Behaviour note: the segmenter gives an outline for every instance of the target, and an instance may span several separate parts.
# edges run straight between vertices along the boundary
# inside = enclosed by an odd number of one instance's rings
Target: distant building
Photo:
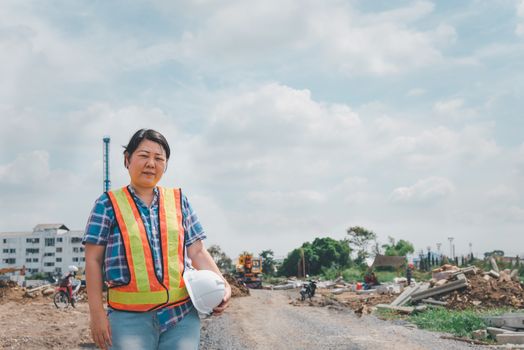
[[[73,265],[83,269],[85,265],[84,248],[81,243],[84,231],[72,231],[63,224],[39,224],[34,228],[32,232],[4,232],[0,233],[0,268],[19,267],[26,266],[26,274],[31,275],[38,272],[49,273],[57,273],[62,274],[68,270],[68,266]]]

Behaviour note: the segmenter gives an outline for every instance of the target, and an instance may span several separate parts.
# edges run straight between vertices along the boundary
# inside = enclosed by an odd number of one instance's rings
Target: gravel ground
[[[281,291],[251,290],[251,296],[233,299],[231,306],[224,315],[203,320],[203,325],[200,349],[353,349],[430,349],[439,350],[484,349],[490,348],[440,338],[441,334],[419,330],[401,322],[383,321],[373,316],[364,316],[360,319],[350,311],[316,307],[290,305],[291,298],[296,298],[297,291]]]

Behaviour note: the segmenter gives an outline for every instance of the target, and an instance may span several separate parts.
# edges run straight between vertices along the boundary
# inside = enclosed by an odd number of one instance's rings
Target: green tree
[[[413,244],[408,241],[402,239],[397,242],[394,241],[396,240],[392,237],[388,237],[389,244],[385,244],[381,246],[384,248],[385,255],[390,256],[404,256],[415,251],[414,250]]]
[[[298,265],[301,261],[301,250],[303,250],[305,259],[306,273],[313,275],[320,274],[323,268],[329,268],[333,266],[338,266],[343,267],[349,264],[350,249],[347,240],[336,240],[328,237],[316,238],[312,243],[308,242],[303,243],[302,246],[291,251],[285,259],[279,270],[279,275],[283,275],[288,276],[297,275],[298,269]]]
[[[371,241],[376,240],[376,234],[372,231],[359,226],[355,226],[347,229],[347,233],[349,237],[349,244],[357,254],[355,261],[359,265],[364,263],[366,258],[369,256],[368,247]]]
[[[207,250],[209,253],[213,258],[219,269],[224,272],[230,271],[234,268],[233,267],[232,259],[227,256],[221,249],[218,245],[211,245]]]
[[[264,250],[260,253],[260,257],[262,257],[262,270],[264,274],[273,275],[274,273],[274,268],[275,264],[274,257],[274,253],[272,250],[268,249]]]

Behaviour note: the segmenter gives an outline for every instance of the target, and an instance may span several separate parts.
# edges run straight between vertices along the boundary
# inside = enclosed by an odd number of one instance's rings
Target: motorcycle
[[[67,308],[70,303],[72,307],[75,307],[75,303],[79,300],[77,296],[81,286],[81,281],[76,281],[79,282],[75,285],[73,290],[73,284],[70,278],[63,278],[59,283],[54,294],[53,299],[55,306],[60,309]]]
[[[315,291],[317,287],[316,282],[312,280],[309,280],[308,283],[303,284],[301,289],[300,292],[301,297],[301,301],[305,301],[306,297],[311,301],[312,297],[315,295]]]

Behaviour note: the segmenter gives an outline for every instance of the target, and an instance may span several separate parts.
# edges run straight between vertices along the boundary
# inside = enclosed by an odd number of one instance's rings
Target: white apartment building
[[[84,247],[81,243],[84,231],[72,231],[63,224],[39,224],[34,228],[32,232],[6,232],[0,233],[0,268],[20,268],[25,265],[27,275],[31,275],[38,272],[63,274],[68,270],[68,265],[75,265],[83,270],[85,265]]]

